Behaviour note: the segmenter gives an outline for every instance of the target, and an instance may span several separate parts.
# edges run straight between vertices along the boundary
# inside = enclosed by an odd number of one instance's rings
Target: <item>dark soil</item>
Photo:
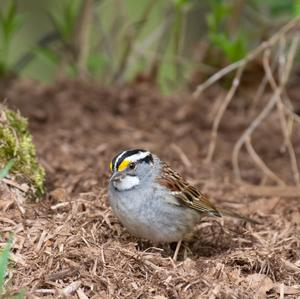
[[[250,114],[248,105],[251,97],[240,94],[225,113],[217,141],[217,147],[212,163],[204,163],[210,141],[211,127],[217,106],[224,97],[225,91],[216,88],[195,102],[187,95],[164,97],[152,86],[145,84],[134,84],[121,87],[107,88],[96,82],[59,82],[52,86],[42,86],[34,82],[17,81],[6,90],[7,104],[28,117],[40,160],[47,173],[47,194],[39,203],[27,203],[21,208],[12,200],[1,206],[0,215],[1,231],[15,231],[15,240],[9,277],[12,290],[26,289],[29,298],[157,298],[280,298],[297,298],[300,294],[299,284],[300,278],[300,196],[251,196],[244,191],[243,186],[236,183],[232,173],[231,157],[233,146],[251,121],[265,103],[260,103]],[[175,262],[171,259],[174,249],[166,244],[156,248],[147,242],[136,239],[125,230],[111,212],[107,201],[106,188],[109,176],[108,166],[111,158],[118,152],[130,148],[146,148],[160,156],[211,197],[213,202],[218,206],[229,208],[260,221],[260,226],[231,218],[219,219],[206,218],[197,227],[193,238],[185,243],[180,252],[179,261]],[[288,185],[294,184],[288,153],[282,146],[283,142],[278,116],[274,111],[253,136],[253,145],[266,164]],[[239,156],[243,179],[249,184],[273,184],[257,168],[244,149]],[[299,125],[292,135],[296,156],[300,157],[300,132]]]

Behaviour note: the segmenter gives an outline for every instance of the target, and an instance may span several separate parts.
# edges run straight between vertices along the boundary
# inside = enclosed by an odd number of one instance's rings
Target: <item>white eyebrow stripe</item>
[[[132,162],[136,162],[143,159],[149,155],[150,155],[150,152],[148,151],[146,152],[140,152],[131,156],[130,156],[125,159],[129,159]]]
[[[117,170],[116,167],[117,166],[119,161],[122,157],[127,151],[123,151],[116,159],[114,164],[113,167],[115,172]]]

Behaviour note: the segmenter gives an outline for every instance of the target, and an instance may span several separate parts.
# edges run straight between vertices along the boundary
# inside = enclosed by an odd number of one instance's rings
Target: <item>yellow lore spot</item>
[[[112,163],[111,161],[109,165],[110,171],[112,171]]]
[[[121,163],[118,168],[118,171],[121,171],[125,169],[130,163],[130,161],[125,159],[121,162]]]

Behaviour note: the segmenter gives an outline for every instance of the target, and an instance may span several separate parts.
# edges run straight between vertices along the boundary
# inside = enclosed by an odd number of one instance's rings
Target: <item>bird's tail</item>
[[[218,210],[222,216],[227,216],[243,220],[253,224],[261,224],[260,222],[256,220],[243,215],[241,215],[236,212],[230,210],[224,209],[218,209]]]

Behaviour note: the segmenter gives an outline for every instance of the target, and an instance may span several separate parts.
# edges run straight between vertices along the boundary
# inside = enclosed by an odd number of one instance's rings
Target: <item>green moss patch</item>
[[[14,159],[14,163],[9,173],[14,176],[15,180],[21,183],[27,183],[31,191],[38,196],[41,196],[44,192],[44,186],[45,170],[37,163],[35,147],[32,141],[32,137],[28,129],[28,125],[27,120],[18,113],[15,112],[0,104],[0,170],[12,159]]]

